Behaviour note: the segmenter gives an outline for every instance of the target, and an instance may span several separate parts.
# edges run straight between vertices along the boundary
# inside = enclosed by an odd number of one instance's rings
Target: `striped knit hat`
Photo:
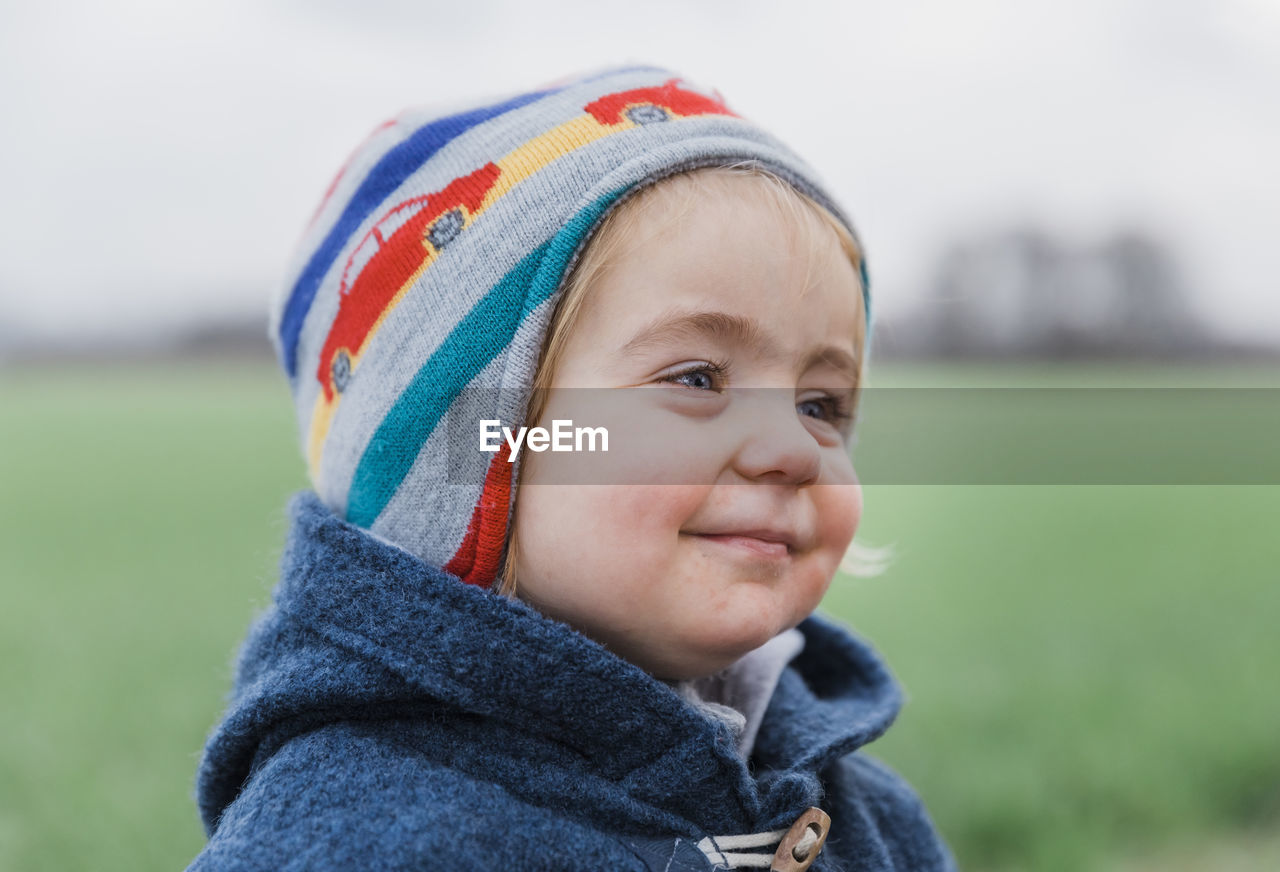
[[[510,463],[506,445],[495,454],[452,450],[449,432],[478,434],[480,418],[524,423],[542,343],[567,273],[601,218],[628,193],[669,174],[698,167],[753,162],[785,179],[828,209],[858,240],[857,233],[810,167],[783,144],[731,110],[720,95],[659,67],[630,66],[603,70],[446,115],[430,108],[408,111],[378,127],[340,170],[299,243],[292,268],[272,311],[270,336],[290,382],[311,480],[322,500],[339,516],[469,583],[488,588],[499,571],[513,510],[519,460]]]

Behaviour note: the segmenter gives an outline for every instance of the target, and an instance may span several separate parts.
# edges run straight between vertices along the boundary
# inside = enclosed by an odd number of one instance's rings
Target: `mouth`
[[[713,534],[693,533],[692,535],[702,540],[742,553],[758,557],[774,559],[785,559],[793,553],[794,549],[786,542],[762,538],[755,536],[739,534]]]

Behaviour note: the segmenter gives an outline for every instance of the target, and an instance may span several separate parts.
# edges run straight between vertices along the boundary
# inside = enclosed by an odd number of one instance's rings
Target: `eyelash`
[[[838,427],[851,419],[852,415],[847,403],[843,398],[830,395],[805,400],[806,403],[816,402],[822,404],[827,412],[827,417],[819,420],[825,420]],[[729,375],[729,365],[727,361],[705,361],[704,362],[666,375],[657,380],[661,383],[676,383],[678,379],[689,375],[706,372],[722,378]]]
[[[708,361],[691,366],[682,370],[671,373],[659,379],[660,382],[675,383],[677,379],[693,374],[706,372],[711,373],[715,376],[723,378],[729,376],[729,363],[725,361]]]

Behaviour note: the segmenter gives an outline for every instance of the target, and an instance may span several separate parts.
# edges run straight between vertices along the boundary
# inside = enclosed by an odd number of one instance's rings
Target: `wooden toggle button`
[[[798,817],[780,842],[771,864],[771,872],[803,872],[809,868],[816,858],[824,845],[830,828],[830,817],[819,808],[810,807]]]

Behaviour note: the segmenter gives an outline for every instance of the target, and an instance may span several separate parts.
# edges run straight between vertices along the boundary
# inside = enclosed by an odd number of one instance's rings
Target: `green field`
[[[851,622],[877,645],[908,691],[910,702],[892,731],[872,749],[906,775],[920,791],[966,870],[1270,870],[1280,868],[1280,570],[1280,486],[945,486],[869,485],[859,539],[896,549],[889,572],[873,579],[837,578],[822,608]],[[0,721],[0,870],[170,870],[183,868],[204,844],[192,796],[193,777],[205,735],[220,714],[236,647],[254,611],[267,603],[284,534],[284,499],[305,484],[287,389],[273,368],[176,365],[62,370],[0,369],[0,685],[6,701]],[[872,375],[875,384],[1147,384],[1276,386],[1280,372],[1244,369],[894,368],[884,365]]]

